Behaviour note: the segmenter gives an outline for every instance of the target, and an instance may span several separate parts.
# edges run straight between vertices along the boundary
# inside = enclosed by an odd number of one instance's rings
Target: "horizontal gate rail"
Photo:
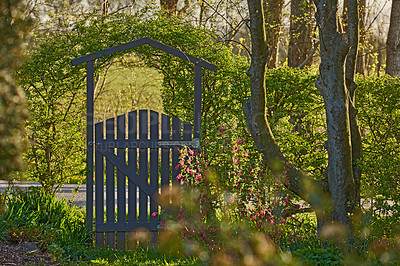
[[[128,232],[140,229],[146,229],[150,231],[153,231],[158,230],[154,228],[158,228],[160,223],[158,222],[139,222],[135,223],[106,223],[100,224],[96,226],[96,231],[99,232]]]
[[[189,146],[195,148],[200,148],[200,139],[195,139],[192,141],[187,141],[176,139],[178,140],[170,140],[138,139],[133,139],[128,140],[124,139],[106,140],[102,139],[95,143],[95,146],[98,146],[98,149],[102,150],[113,149],[126,149],[149,148],[155,149],[164,148],[173,148],[178,147]]]

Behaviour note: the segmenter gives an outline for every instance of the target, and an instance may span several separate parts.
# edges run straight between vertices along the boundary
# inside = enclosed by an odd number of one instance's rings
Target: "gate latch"
[[[169,141],[167,140],[163,141],[159,141],[157,144],[160,146],[191,146],[196,149],[199,149],[200,147],[200,140],[199,138],[195,138],[191,141],[183,141],[185,140],[179,141]]]

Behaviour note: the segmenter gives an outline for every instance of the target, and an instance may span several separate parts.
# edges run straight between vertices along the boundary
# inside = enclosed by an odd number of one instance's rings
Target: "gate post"
[[[195,139],[199,139],[201,134],[201,109],[202,101],[201,97],[202,93],[202,66],[196,64],[195,66],[195,70],[194,91],[194,129],[193,138]]]
[[[86,227],[89,232],[93,232],[93,153],[94,145],[93,136],[94,114],[94,103],[93,99],[94,95],[93,89],[94,87],[94,61],[88,61],[87,64],[87,168],[86,191]]]

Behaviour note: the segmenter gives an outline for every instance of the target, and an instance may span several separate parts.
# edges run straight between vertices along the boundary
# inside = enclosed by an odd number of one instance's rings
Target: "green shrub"
[[[296,250],[293,254],[298,257],[299,257],[301,261],[309,265],[342,265],[343,263],[343,256],[338,248],[332,247],[322,247],[311,249],[308,247]]]
[[[309,68],[301,69],[286,68],[270,69],[266,71],[266,89],[268,120],[274,135],[286,156],[293,161],[296,166],[304,170],[313,174],[317,178],[322,178],[327,164],[327,153],[323,145],[327,138],[325,122],[325,113],[323,99],[314,85],[317,73]]]
[[[65,200],[60,201],[45,192],[41,189],[36,187],[32,187],[27,190],[18,190],[5,194],[7,208],[0,218],[0,237],[4,240],[16,243],[24,241],[31,241],[38,242],[41,249],[52,251],[58,258],[69,259],[74,259],[80,256],[85,252],[90,235],[87,233],[85,225],[85,214],[80,208],[73,206]]]
[[[398,189],[400,185],[400,79],[388,76],[378,77],[364,77],[358,76],[357,81],[359,88],[357,95],[358,99],[357,104],[360,127],[362,131],[363,140],[364,158],[362,164],[361,192],[364,199],[368,199],[372,206],[367,217],[370,217],[367,222],[363,222],[363,233],[367,232],[366,239],[370,242],[377,239],[385,238],[392,239],[400,234],[400,195]]]

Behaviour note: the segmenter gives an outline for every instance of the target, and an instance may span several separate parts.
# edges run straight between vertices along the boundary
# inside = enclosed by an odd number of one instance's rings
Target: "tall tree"
[[[16,170],[21,170],[23,165],[21,153],[25,145],[23,134],[23,123],[26,118],[25,99],[23,90],[18,86],[14,80],[14,73],[20,64],[22,53],[23,37],[27,30],[27,20],[23,19],[23,13],[24,9],[22,3],[24,1],[16,0],[2,0],[0,3],[0,39],[1,43],[0,52],[0,148],[0,178],[9,178],[8,174]]]
[[[400,0],[393,0],[392,3],[390,23],[387,41],[387,49],[386,70],[386,74],[393,76],[400,76]]]
[[[316,86],[324,98],[328,138],[325,144],[328,154],[328,165],[325,174],[326,178],[322,180],[316,180],[290,163],[282,153],[272,133],[266,115],[265,88],[265,70],[268,58],[267,39],[266,40],[262,0],[248,0],[252,51],[251,64],[247,72],[250,78],[251,98],[246,99],[243,104],[243,109],[250,132],[257,148],[262,152],[265,164],[271,169],[272,173],[292,191],[311,204],[316,211],[319,229],[333,222],[344,224],[346,228],[350,228],[350,220],[348,214],[352,212],[358,203],[359,195],[358,182],[353,172],[354,157],[354,153],[353,146],[361,147],[360,139],[353,137],[353,129],[358,127],[355,114],[350,115],[351,106],[355,100],[350,97],[355,89],[354,74],[356,55],[358,43],[358,19],[357,0],[349,0],[348,21],[348,32],[343,34],[339,21],[337,0],[315,0],[314,2],[317,7],[316,21],[319,28],[321,55],[320,74],[316,82]]]
[[[177,8],[178,0],[160,0],[160,5],[163,11],[164,10],[166,14],[166,15],[170,16],[172,15],[176,15],[177,13]]]
[[[162,10],[165,12],[166,16],[172,16],[184,14],[189,8],[191,4],[190,0],[184,0],[184,6],[180,9],[178,9],[178,0],[160,0],[160,5]],[[201,18],[203,11],[204,13],[204,2],[206,1],[197,1],[200,6],[200,16]]]
[[[313,24],[311,18],[313,17],[314,9],[312,1],[300,0],[292,0],[291,3],[290,26],[290,37],[288,49],[288,67],[297,67],[301,65],[311,65],[313,61],[312,62],[312,57],[305,62],[309,55],[312,49],[312,38]]]
[[[356,73],[358,73],[364,75],[365,73],[365,55],[366,35],[366,0],[359,0],[359,44],[357,57],[356,66]]]
[[[269,49],[269,56],[268,60],[267,67],[271,69],[276,67],[278,56],[278,45],[279,37],[281,29],[283,9],[284,5],[284,0],[266,0],[264,3],[264,8],[265,16],[264,16],[266,27],[266,33],[268,41]]]

